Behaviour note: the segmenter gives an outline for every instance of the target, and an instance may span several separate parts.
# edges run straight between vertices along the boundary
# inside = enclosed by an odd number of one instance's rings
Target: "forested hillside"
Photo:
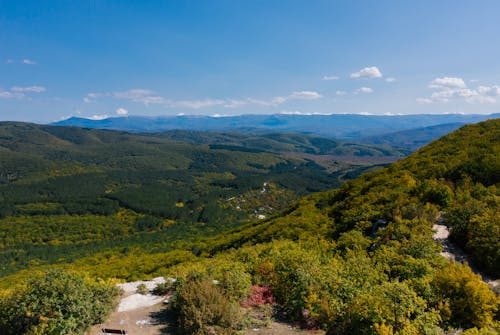
[[[234,294],[224,293],[224,286],[233,287],[247,276],[254,285],[270,288],[282,314],[309,327],[325,328],[329,334],[434,334],[455,333],[457,329],[469,329],[464,334],[496,334],[499,329],[497,312],[498,298],[467,265],[451,263],[438,254],[440,247],[432,238],[432,226],[438,216],[442,216],[452,232],[452,237],[474,257],[474,261],[493,276],[499,277],[500,251],[499,183],[500,167],[500,119],[465,127],[431,144],[409,157],[386,168],[365,174],[338,189],[305,197],[277,217],[237,229],[231,234],[200,242],[197,247],[203,249],[208,257],[197,262],[184,263],[170,269],[170,273],[183,276],[197,274],[194,278],[215,278],[223,281],[222,292],[232,299]],[[186,309],[194,306],[183,300]],[[198,285],[196,279],[185,285]]]
[[[240,133],[226,133],[206,132],[182,130],[173,130],[156,134],[156,136],[189,143],[192,144],[207,144],[214,148],[225,148],[229,150],[262,150],[279,153],[296,152],[319,155],[351,156],[364,157],[400,157],[408,155],[412,151],[405,149],[396,149],[395,146],[383,144],[379,145],[359,144],[341,141],[333,139],[295,133],[274,133],[264,132],[260,134]]]
[[[440,255],[441,246],[432,239],[432,224],[441,216],[452,231],[452,238],[463,246],[480,266],[494,276],[499,276],[500,252],[499,214],[500,138],[500,118],[462,128],[434,142],[408,157],[385,168],[364,174],[336,189],[307,196],[266,220],[254,221],[213,237],[202,237],[168,245],[161,239],[150,240],[152,248],[125,247],[120,253],[95,250],[93,255],[59,267],[83,271],[94,277],[106,276],[129,279],[166,275],[178,278],[174,303],[167,308],[174,317],[180,334],[209,334],[215,330],[219,333],[236,334],[246,323],[240,308],[261,308],[273,303],[275,313],[306,328],[327,330],[327,334],[453,334],[459,329],[465,330],[463,334],[496,334],[498,330],[498,296],[466,265],[450,262]],[[6,282],[22,281],[30,272],[22,272],[6,278]]]
[[[262,223],[256,223],[251,227],[243,227],[241,231],[234,234],[231,246],[238,246],[247,241],[261,241],[286,236],[297,240],[305,235],[315,234],[322,228],[322,235],[328,236],[336,240],[345,232],[358,231],[366,236],[372,236],[376,229],[374,223],[382,219],[390,226],[390,222],[405,222],[410,225],[412,220],[423,219],[429,224],[433,223],[438,213],[442,213],[446,223],[450,226],[453,238],[475,256],[475,261],[496,277],[500,277],[500,228],[499,211],[500,151],[500,118],[474,125],[466,126],[425,147],[409,157],[380,170],[365,174],[336,190],[312,195],[301,200],[287,210],[290,214]]]
[[[218,233],[258,218],[264,218],[287,207],[291,202],[306,194],[332,188],[370,168],[374,164],[362,162],[371,158],[378,164],[397,159],[405,153],[388,148],[350,144],[303,135],[271,134],[267,136],[178,132],[140,135],[122,132],[4,122],[0,126],[0,276],[32,265],[69,262],[107,250],[124,253],[135,248],[170,250],[173,242]],[[314,154],[311,159],[291,158],[289,152]],[[324,160],[316,159],[326,153],[336,153],[335,159]],[[342,162],[342,156],[359,158],[355,164]]]

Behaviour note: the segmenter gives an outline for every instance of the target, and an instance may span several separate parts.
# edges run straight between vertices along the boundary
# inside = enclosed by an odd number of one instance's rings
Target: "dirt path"
[[[141,281],[119,284],[123,292],[118,308],[104,323],[93,327],[84,335],[103,335],[102,328],[125,330],[127,334],[140,335],[168,335],[172,333],[168,326],[172,321],[164,303],[168,303],[168,297],[159,297],[151,294],[151,290],[159,284],[172,279],[160,277],[149,281]],[[300,329],[286,323],[272,320],[267,327],[253,328],[248,329],[243,332],[244,335],[274,335],[315,334],[323,334],[325,332],[305,330]],[[137,293],[137,287],[142,284],[148,289],[149,294],[141,294]]]
[[[159,284],[172,279],[166,279],[161,276],[150,281],[140,281],[121,284],[117,285],[124,291],[118,307],[104,323],[92,327],[85,335],[103,335],[102,328],[126,330],[128,334],[141,335],[153,335],[168,334],[166,327],[167,322],[163,311],[165,308],[165,302],[168,302],[168,297],[159,297],[151,294],[151,291]],[[144,294],[137,293],[137,289],[142,283],[150,293]]]
[[[127,334],[136,335],[152,335],[169,334],[165,332],[165,326],[160,320],[161,312],[164,307],[161,303],[156,305],[123,312],[114,312],[108,320],[102,324],[92,327],[85,335],[103,335],[102,328],[106,328],[126,330]]]
[[[288,324],[277,322],[271,322],[270,326],[266,328],[257,328],[249,329],[245,330],[244,334],[247,335],[287,335],[300,334],[304,335],[309,334],[316,334],[318,335],[326,333],[324,331],[310,330],[305,330],[298,328],[296,328]]]
[[[500,286],[500,279],[496,279],[492,278],[476,267],[466,253],[461,249],[457,245],[450,241],[449,237],[450,233],[447,226],[446,226],[440,221],[438,216],[438,220],[436,220],[436,224],[433,225],[433,229],[435,232],[433,236],[434,240],[438,241],[442,244],[443,248],[442,256],[454,261],[462,263],[467,263],[475,273],[479,274],[486,283],[492,287]]]

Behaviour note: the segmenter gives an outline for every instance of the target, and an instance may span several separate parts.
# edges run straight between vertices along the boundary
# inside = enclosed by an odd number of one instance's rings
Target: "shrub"
[[[266,304],[274,304],[275,300],[269,287],[265,286],[260,286],[254,285],[251,287],[251,291],[247,298],[248,299],[242,303],[243,307],[253,307],[260,306]]]
[[[89,326],[102,322],[115,306],[116,298],[120,290],[115,286],[91,281],[77,274],[65,272],[58,270],[47,271],[43,276],[38,276],[30,281],[25,289],[17,291],[2,300],[0,304],[0,332],[7,335],[32,334],[82,334]]]
[[[145,284],[139,284],[137,287],[137,293],[144,295],[145,295],[149,292]]]
[[[443,320],[448,322],[451,326],[458,327],[486,327],[492,325],[495,314],[497,310],[497,299],[494,293],[490,291],[486,283],[482,282],[481,277],[473,273],[471,269],[467,266],[459,263],[454,263],[438,271],[434,277],[432,283],[438,300],[438,304]]]
[[[192,334],[199,335],[218,334],[222,335],[227,334],[235,334],[240,320],[240,315],[238,306],[230,301],[219,289],[212,281],[204,279],[190,281],[178,287],[172,308],[178,319],[178,334]]]
[[[153,289],[152,293],[155,295],[161,296],[166,295],[172,291],[174,286],[172,281],[168,280],[164,282],[159,284]]]
[[[247,273],[246,273],[242,267],[235,266],[233,269],[224,272],[220,283],[220,287],[222,291],[226,297],[233,301],[240,301],[246,298],[250,290],[251,282],[251,276]]]

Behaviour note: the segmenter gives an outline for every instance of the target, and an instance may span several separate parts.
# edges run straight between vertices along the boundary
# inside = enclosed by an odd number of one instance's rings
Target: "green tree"
[[[45,334],[50,335],[73,334],[82,334],[89,326],[102,322],[115,306],[116,298],[120,290],[114,286],[89,280],[78,274],[56,270],[51,270],[31,280],[24,289],[15,292],[4,299],[0,307],[0,313],[2,317],[0,323],[2,334],[12,335],[27,334]]]
[[[444,321],[455,327],[463,327],[467,328],[474,327],[484,327],[492,324],[497,308],[497,297],[488,287],[486,283],[482,282],[481,277],[473,273],[471,269],[467,266],[459,263],[454,263],[438,271],[434,277],[432,284],[435,290],[437,298],[437,303]]]

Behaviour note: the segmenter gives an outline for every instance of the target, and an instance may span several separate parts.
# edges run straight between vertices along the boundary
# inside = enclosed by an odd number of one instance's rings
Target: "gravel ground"
[[[448,227],[438,222],[432,226],[435,232],[433,238],[441,243],[443,247],[443,252],[440,252],[442,256],[453,261],[463,263],[467,263],[475,273],[479,274],[486,283],[491,287],[495,287],[500,286],[500,279],[491,278],[486,274],[474,266],[467,254],[456,245],[449,240],[449,233]]]
[[[141,308],[153,306],[160,303],[164,302],[169,299],[165,297],[161,297],[151,294],[151,291],[159,284],[169,281],[173,282],[176,279],[170,278],[158,277],[148,281],[140,281],[118,284],[119,287],[124,291],[124,295],[121,300],[118,307],[118,312],[123,312]],[[145,285],[145,286],[149,292],[148,294],[142,294],[136,293],[139,285]]]

